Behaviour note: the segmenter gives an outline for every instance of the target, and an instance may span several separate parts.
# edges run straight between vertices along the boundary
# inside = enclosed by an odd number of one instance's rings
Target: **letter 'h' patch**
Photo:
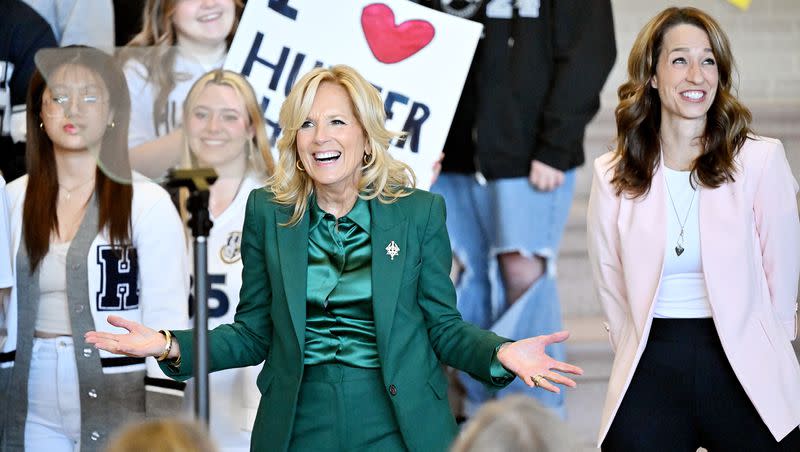
[[[103,245],[97,247],[97,262],[100,268],[100,290],[96,293],[97,311],[118,311],[129,310],[138,308],[139,301],[138,274],[138,262],[136,249],[129,246],[117,246]]]

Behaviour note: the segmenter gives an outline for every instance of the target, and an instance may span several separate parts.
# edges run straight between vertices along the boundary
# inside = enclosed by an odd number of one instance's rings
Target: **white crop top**
[[[71,242],[50,244],[48,252],[41,261],[39,272],[39,286],[40,292],[38,312],[35,325],[35,330],[42,333],[72,336],[66,289],[66,256]]]

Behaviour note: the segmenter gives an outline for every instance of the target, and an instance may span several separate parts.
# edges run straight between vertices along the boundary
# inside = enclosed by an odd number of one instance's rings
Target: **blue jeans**
[[[509,338],[516,339],[551,333],[562,329],[561,309],[557,291],[556,266],[558,251],[574,193],[575,170],[565,172],[565,182],[553,192],[541,192],[533,188],[526,178],[502,179],[480,186],[472,175],[458,174],[442,174],[431,190],[444,196],[447,209],[447,226],[454,254],[463,268],[456,282],[459,309],[465,320]],[[546,271],[510,308],[506,301],[496,255],[515,251],[526,256],[539,256],[545,260]],[[468,415],[472,415],[483,402],[495,396],[500,397],[513,393],[524,393],[532,396],[561,417],[565,415],[563,394],[555,394],[537,388],[531,389],[519,379],[493,395],[486,387],[462,373],[460,379],[467,392],[465,407]],[[566,357],[563,344],[555,344],[545,350],[554,358],[563,361]]]

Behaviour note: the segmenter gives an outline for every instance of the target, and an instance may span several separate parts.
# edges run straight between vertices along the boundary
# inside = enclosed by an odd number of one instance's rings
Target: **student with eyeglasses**
[[[98,328],[110,330],[104,318],[111,313],[132,320],[149,321],[161,328],[185,327],[188,323],[186,302],[189,286],[183,227],[167,193],[159,186],[131,173],[128,161],[127,131],[130,103],[123,75],[111,57],[91,47],[40,50],[27,98],[27,157],[29,172],[7,186],[11,225],[11,247],[16,280],[0,304],[0,316],[8,332],[0,350],[0,450],[99,451],[112,431],[129,420],[176,413],[180,410],[184,387],[166,379],[154,359],[135,359],[96,350],[84,341],[84,332]]]

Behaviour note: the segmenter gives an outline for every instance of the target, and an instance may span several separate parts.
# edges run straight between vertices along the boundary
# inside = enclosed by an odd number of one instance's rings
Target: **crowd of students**
[[[168,380],[152,360],[125,358],[85,347],[83,333],[106,325],[105,316],[113,313],[168,329],[188,327],[191,302],[186,230],[170,195],[153,181],[173,165],[212,166],[220,176],[210,188],[210,212],[214,225],[209,236],[210,326],[231,321],[237,305],[242,268],[239,250],[246,197],[252,189],[263,186],[274,166],[260,111],[250,84],[239,74],[221,70],[243,6],[238,0],[142,1],[141,31],[113,56],[113,13],[111,2],[13,2],[12,19],[26,20],[40,28],[20,30],[11,39],[27,51],[14,74],[14,103],[28,103],[22,146],[29,148],[26,161],[2,166],[9,185],[3,180],[0,279],[6,301],[2,363],[3,384],[15,389],[3,404],[2,449],[96,450],[116,428],[137,418],[179,415],[190,412],[191,397],[183,397],[185,385]],[[211,432],[223,450],[247,450],[259,394],[255,381],[258,369],[237,369],[211,376]],[[33,39],[37,30],[48,39]]]
[[[148,0],[141,2],[141,29],[121,48],[113,50],[114,2],[7,0],[8,9],[0,18],[2,176],[0,186],[0,387],[7,395],[0,409],[0,450],[101,450],[119,427],[131,421],[187,415],[191,408],[185,385],[167,377],[155,359],[109,352],[85,342],[86,332],[117,333],[123,330],[105,322],[110,314],[166,332],[187,328],[192,311],[190,253],[183,193],[169,193],[159,184],[170,167],[213,167],[219,176],[209,190],[209,327],[234,323],[242,280],[241,246],[248,195],[268,183],[277,169],[254,91],[244,76],[222,68],[244,7],[243,0]],[[605,450],[651,450],[655,442],[667,448],[769,444],[788,451],[800,446],[800,368],[789,344],[796,337],[800,234],[795,197],[797,186],[779,141],[754,135],[749,111],[734,97],[732,53],[726,36],[713,18],[693,8],[669,8],[649,21],[637,38],[630,55],[627,82],[619,88],[616,149],[596,160],[588,215],[589,257],[616,356],[598,443]],[[473,67],[447,144],[444,175],[434,187],[456,215],[446,220],[461,273],[456,279],[460,310],[468,320],[516,339],[555,331],[561,323],[553,268],[574,184],[574,169],[583,163],[582,130],[599,107],[596,96],[615,58],[610,4],[598,1],[591,10],[562,4],[515,10],[508,19],[494,1],[477,18],[488,26],[475,64],[504,67],[503,77]],[[261,392],[256,384],[262,365],[212,373],[210,435],[221,450],[248,450]],[[507,37],[529,38],[539,14],[564,19],[563,29],[552,29],[550,88],[583,79],[585,96],[556,97],[549,91],[521,104],[513,91],[535,81],[513,79],[519,62],[513,55],[527,48]],[[502,436],[517,451],[522,442],[557,451],[568,436],[558,433],[550,443],[531,433],[536,427],[509,428],[506,410],[524,417],[539,408],[513,398],[505,405],[489,404],[454,446],[456,450],[478,450]],[[511,391],[525,391],[563,382],[552,372],[521,377]],[[474,407],[492,397],[480,384],[462,377]],[[540,391],[534,395],[556,414],[563,416],[563,397]],[[497,115],[515,124],[537,101],[536,125],[498,126]],[[506,302],[492,305],[491,271],[498,274]],[[498,96],[491,82],[509,87],[508,98],[488,107],[483,95]],[[660,385],[689,380],[679,395],[664,396]],[[699,400],[707,411],[697,419],[683,402]],[[597,31],[591,23],[603,24],[604,41],[568,27]],[[689,356],[695,364],[676,370],[666,360]],[[668,422],[649,422],[646,414],[659,412]],[[546,350],[560,360],[564,351],[553,344]],[[504,51],[487,48],[501,35]],[[734,239],[748,246],[726,247]],[[549,426],[559,422],[542,412]]]

